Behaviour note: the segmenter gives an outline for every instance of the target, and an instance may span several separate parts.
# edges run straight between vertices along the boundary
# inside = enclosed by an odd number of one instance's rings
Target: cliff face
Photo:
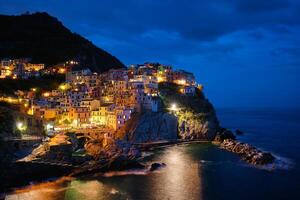
[[[159,85],[159,89],[160,95],[163,105],[161,112],[155,113],[148,112],[134,116],[126,125],[125,127],[118,131],[119,138],[124,138],[126,134],[126,138],[133,142],[143,142],[163,140],[185,139],[188,140],[198,139],[210,141],[214,139],[217,133],[220,129],[218,121],[213,107],[205,97],[201,91],[197,90],[195,96],[190,96],[184,95],[179,92],[180,86],[172,84],[168,84],[164,83]],[[169,109],[172,104],[176,104],[178,109],[176,111],[172,111]]]
[[[10,58],[31,57],[34,63],[45,63],[47,66],[57,64],[72,59],[78,60],[85,67],[89,67],[92,71],[102,72],[112,68],[119,68],[124,66],[119,60],[105,51],[95,46],[91,42],[77,34],[72,32],[68,29],[59,21],[46,13],[35,13],[26,15],[14,16],[0,15],[0,23],[2,28],[0,32],[0,58]]]
[[[178,121],[178,137],[182,139],[194,139],[213,140],[217,133],[220,128],[219,123],[216,116],[215,111],[212,105],[205,97],[202,91],[197,88],[194,96],[184,95],[180,93],[180,86],[172,84],[164,84],[159,84],[160,95],[162,99],[164,105],[164,109],[168,112],[172,104],[176,104],[177,109],[172,113],[177,117]]]
[[[129,131],[128,138],[130,141],[138,143],[143,142],[155,141],[162,140],[172,140],[177,139],[177,132],[178,122],[175,116],[172,115],[168,113],[162,112],[155,113],[151,112],[148,112],[144,113],[139,116],[137,121],[133,124],[132,125],[131,131]]]
[[[218,120],[214,114],[193,113],[191,112],[180,112],[177,114],[179,123],[178,134],[180,138],[185,139],[197,139],[208,140],[212,140],[214,139],[219,128]]]

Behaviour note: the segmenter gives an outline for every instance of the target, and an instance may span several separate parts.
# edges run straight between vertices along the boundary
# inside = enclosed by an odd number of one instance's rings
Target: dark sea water
[[[238,128],[246,133],[237,139],[246,142],[273,153],[286,163],[273,171],[261,169],[251,166],[240,160],[237,155],[222,150],[213,145],[207,143],[183,145],[168,147],[145,154],[144,162],[165,162],[168,166],[154,173],[147,174],[142,171],[127,173],[108,173],[105,178],[97,176],[79,180],[75,179],[63,178],[56,181],[33,185],[23,189],[18,189],[13,193],[7,196],[6,199],[45,199],[49,200],[64,199],[72,200],[87,199],[160,199],[185,199],[189,200],[196,199],[212,200],[221,199],[251,200],[270,199],[300,199],[300,110],[296,109],[218,109],[218,116],[223,126],[234,130]]]

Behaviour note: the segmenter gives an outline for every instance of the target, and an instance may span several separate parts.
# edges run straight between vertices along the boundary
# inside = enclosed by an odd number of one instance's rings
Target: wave
[[[275,162],[271,164],[263,166],[262,167],[263,169],[270,170],[290,170],[294,167],[294,163],[291,159],[284,157],[276,155],[274,155],[275,159]]]
[[[273,154],[274,158],[275,156],[275,161],[273,163],[264,165],[254,165],[247,163],[243,163],[242,165],[246,167],[251,167],[256,168],[262,170],[270,171],[285,170],[290,170],[294,168],[294,163],[291,159],[277,155]]]

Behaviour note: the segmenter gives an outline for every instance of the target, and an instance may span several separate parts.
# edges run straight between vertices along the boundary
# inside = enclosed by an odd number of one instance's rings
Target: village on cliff
[[[134,113],[145,112],[157,112],[162,109],[158,84],[162,82],[176,84],[179,88],[180,94],[192,96],[195,95],[196,88],[202,90],[202,85],[196,83],[194,75],[183,70],[175,70],[170,66],[163,65],[156,63],[148,63],[137,65],[131,65],[127,68],[113,69],[103,73],[92,72],[89,68],[78,68],[79,62],[72,60],[45,69],[44,64],[31,64],[29,58],[24,59],[5,59],[1,60],[0,70],[0,79],[12,79],[16,80],[33,78],[38,79],[43,77],[43,75],[61,75],[65,76],[65,81],[58,86],[55,90],[47,91],[39,88],[39,84],[29,90],[19,90],[14,92],[14,95],[1,95],[0,101],[18,106],[19,111],[31,117],[25,117],[20,119],[15,122],[15,131],[21,132],[23,136],[35,134],[34,132],[40,131],[43,126],[46,134],[51,135],[60,132],[75,131],[84,132],[97,138],[97,134],[102,133],[108,137],[113,137],[114,132],[121,128],[130,119]],[[173,105],[167,105],[171,109],[176,110],[175,101]]]

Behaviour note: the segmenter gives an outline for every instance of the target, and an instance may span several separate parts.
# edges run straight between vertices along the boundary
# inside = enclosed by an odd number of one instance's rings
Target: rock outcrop
[[[215,137],[213,142],[217,144],[218,144],[222,143],[225,139],[229,139],[234,140],[236,139],[235,135],[229,130],[224,128],[220,128],[217,133]]]
[[[180,138],[185,139],[191,139],[189,140],[198,139],[207,140],[209,141],[214,139],[219,128],[218,120],[214,114],[207,114],[187,112],[180,112],[178,113],[177,114],[179,123],[178,132]]]
[[[168,83],[160,83],[159,86],[160,96],[162,100],[164,109],[170,113],[170,107],[173,103],[177,105],[177,109],[175,111],[171,111],[178,119],[178,135],[180,139],[185,139],[189,140],[198,139],[212,141],[216,135],[216,134],[219,129],[219,125],[213,105],[205,98],[204,94],[201,89],[196,88],[195,94],[190,95],[182,94],[180,91],[181,86],[179,85]]]
[[[235,140],[229,139],[225,139],[220,145],[220,147],[234,153],[236,153],[240,155],[242,159],[249,163],[256,165],[262,165],[269,164],[274,162],[275,158],[271,153],[265,152],[262,151],[248,144],[240,142]]]
[[[72,154],[76,148],[77,144],[77,140],[75,134],[73,133],[67,133],[65,134],[58,134],[56,135],[48,141],[44,142],[41,144],[36,148],[28,155],[25,158],[18,160],[28,162],[36,160],[41,160],[65,162],[72,163]]]
[[[137,143],[154,141],[163,140],[174,140],[178,138],[177,134],[178,124],[177,119],[174,115],[164,112],[160,112],[156,113],[152,112],[146,112],[140,116],[138,120],[133,126],[131,131],[128,135],[128,139],[133,142]]]
[[[213,143],[219,145],[220,147],[221,148],[226,150],[237,154],[240,155],[241,159],[245,161],[254,165],[264,165],[272,163],[275,161],[275,157],[270,153],[261,151],[255,147],[245,143],[240,142],[236,140],[235,141],[235,136],[230,130],[223,128],[222,127],[214,139]]]

